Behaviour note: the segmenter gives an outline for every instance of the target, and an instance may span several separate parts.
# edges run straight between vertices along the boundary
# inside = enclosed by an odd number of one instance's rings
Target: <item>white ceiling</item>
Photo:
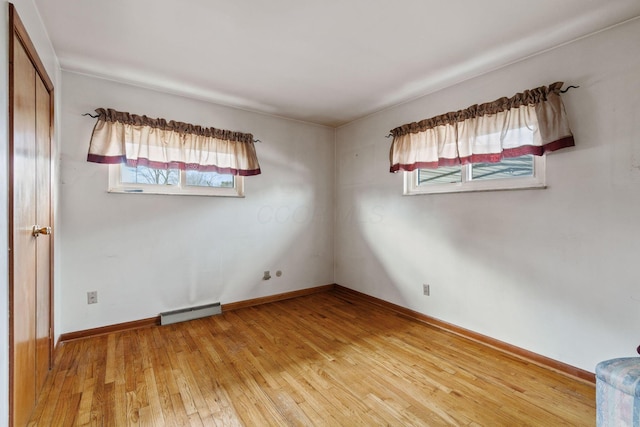
[[[35,0],[58,56],[62,69],[106,78],[250,110],[332,126],[338,126],[374,112],[459,82],[640,15],[640,0],[268,0]]]

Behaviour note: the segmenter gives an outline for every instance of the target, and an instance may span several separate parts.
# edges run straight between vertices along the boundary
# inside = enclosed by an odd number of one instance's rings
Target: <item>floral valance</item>
[[[87,161],[91,162],[112,164],[125,163],[130,166],[141,165],[156,168],[172,168],[205,171],[214,171],[219,173],[246,176],[261,174],[252,134],[203,127],[186,123],[151,118],[114,110],[100,108],[95,110],[99,115],[92,134]]]
[[[434,168],[461,164],[485,162],[499,162],[502,158],[516,157],[528,154],[537,155],[575,145],[560,95],[563,83],[557,82],[547,87],[545,86],[519,93],[510,98],[501,98],[495,101],[471,107],[398,127],[392,130],[393,140],[390,153],[391,172],[410,171],[421,168]]]

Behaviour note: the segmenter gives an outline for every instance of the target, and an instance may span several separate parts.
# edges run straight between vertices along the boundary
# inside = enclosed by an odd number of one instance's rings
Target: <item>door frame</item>
[[[33,43],[13,4],[8,2],[9,12],[9,103],[8,107],[9,117],[8,123],[9,137],[9,177],[8,208],[9,266],[9,425],[13,425],[14,416],[13,411],[14,398],[13,394],[14,380],[14,318],[13,314],[14,288],[14,237],[13,233],[14,225],[14,182],[15,177],[14,164],[14,80],[14,36],[20,41],[35,69],[36,73],[44,84],[49,96],[49,113],[50,117],[49,138],[50,147],[49,188],[49,225],[54,226],[54,207],[53,203],[54,189],[54,164],[53,160],[55,155],[54,132],[54,87],[39,56]],[[50,235],[49,240],[50,250],[49,275],[49,370],[52,367],[55,349],[53,332],[54,324],[54,235]]]

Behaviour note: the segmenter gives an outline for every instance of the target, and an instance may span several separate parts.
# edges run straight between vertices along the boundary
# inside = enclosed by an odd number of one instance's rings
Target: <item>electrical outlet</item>
[[[96,304],[98,301],[97,291],[89,291],[91,292],[87,292],[87,304]]]
[[[430,285],[428,284],[423,284],[423,293],[425,296],[429,296],[430,294]]]

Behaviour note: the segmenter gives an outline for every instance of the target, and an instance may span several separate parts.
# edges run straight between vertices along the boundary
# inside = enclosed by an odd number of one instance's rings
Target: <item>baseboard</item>
[[[152,326],[160,325],[160,316],[127,322],[100,327],[78,331],[61,334],[59,338],[59,343],[96,336],[117,332],[142,328]]]
[[[560,373],[587,383],[595,384],[595,374],[550,358],[538,354],[507,343],[423,314],[389,302],[374,297],[336,284],[334,287],[335,292],[347,298],[354,298],[366,301],[393,311],[404,316],[439,328],[468,339],[504,352],[529,362]]]
[[[295,298],[299,297],[333,290],[335,286],[334,284],[330,284],[321,286],[299,290],[264,297],[248,300],[225,304],[222,305],[222,312],[230,311],[264,304],[279,301]]]
[[[58,340],[58,344],[70,341],[117,332],[142,328],[147,327],[160,325],[160,316],[150,318],[89,329],[61,334]],[[309,295],[317,293],[330,291],[334,289],[334,284],[333,284],[298,290],[259,298],[241,301],[222,305],[222,312],[230,311],[253,306]]]

